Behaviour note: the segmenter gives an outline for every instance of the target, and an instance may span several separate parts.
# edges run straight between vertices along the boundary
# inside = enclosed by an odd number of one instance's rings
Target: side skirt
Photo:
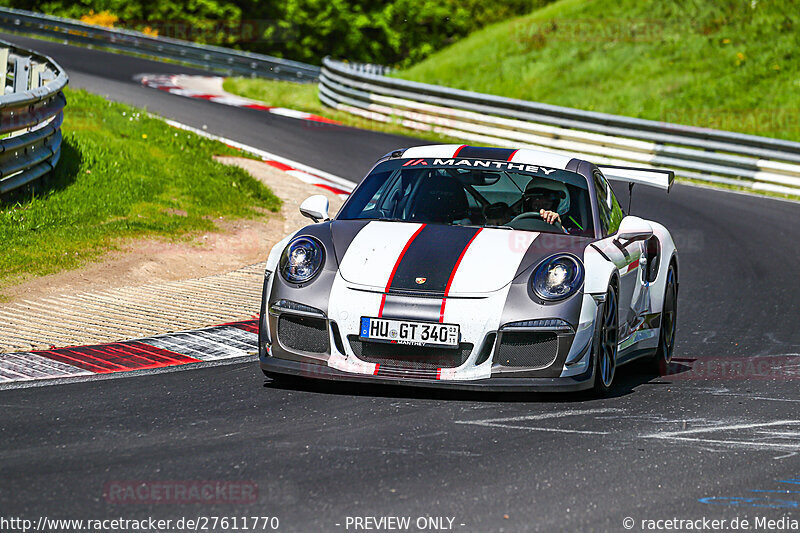
[[[617,357],[617,366],[620,366],[642,358],[654,355],[658,348],[639,348],[632,346],[623,353]]]

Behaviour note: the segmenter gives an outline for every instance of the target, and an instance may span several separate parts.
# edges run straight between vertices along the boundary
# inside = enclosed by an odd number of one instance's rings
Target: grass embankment
[[[410,80],[595,111],[800,141],[800,16],[794,0],[755,1],[747,0],[640,1],[636,0],[560,0],[525,16],[511,19],[480,30],[395,76]],[[230,79],[224,84],[227,91],[269,103],[321,114],[352,126],[404,134],[413,132],[397,124],[380,124],[326,108],[317,99],[316,86],[263,80]],[[453,142],[433,134],[412,133],[428,140]]]
[[[119,246],[122,238],[139,237],[181,238],[196,232],[215,230],[214,218],[253,218],[279,209],[281,200],[242,169],[214,162],[211,156],[219,154],[240,155],[236,151],[222,144],[173,128],[133,107],[111,102],[83,91],[68,90],[63,131],[62,157],[51,178],[50,192],[12,205],[0,205],[0,287],[33,276],[39,276],[77,267]]]
[[[474,33],[407,70],[397,73],[400,78],[570,107],[800,141],[800,15],[795,0],[758,1],[754,0],[648,0],[561,0],[528,15],[502,22]]]
[[[430,132],[407,128],[397,123],[387,123],[375,121],[324,106],[319,100],[317,84],[305,84],[283,81],[275,81],[255,78],[231,77],[224,81],[223,88],[228,92],[259,101],[271,106],[282,107],[315,114],[338,121],[346,126],[406,136],[412,135],[417,138],[438,142],[451,143],[460,143],[460,140]]]

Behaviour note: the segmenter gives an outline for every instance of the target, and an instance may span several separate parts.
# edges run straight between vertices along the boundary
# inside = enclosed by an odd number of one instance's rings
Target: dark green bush
[[[121,19],[117,25],[142,30],[146,25],[165,35],[239,48],[318,64],[325,55],[351,60],[407,67],[473,31],[489,24],[531,11],[554,0],[396,0],[392,1],[356,0],[210,0],[183,2],[172,0],[0,0],[0,4],[77,19],[91,12],[109,11]]]

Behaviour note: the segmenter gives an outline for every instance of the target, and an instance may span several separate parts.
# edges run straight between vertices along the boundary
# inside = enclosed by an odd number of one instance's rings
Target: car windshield
[[[576,173],[534,165],[474,159],[395,159],[378,164],[351,195],[337,216],[338,220],[357,219],[383,220],[485,227],[500,227],[512,229],[593,236],[592,212],[586,178]],[[558,213],[560,221],[549,223],[540,218],[541,209]]]

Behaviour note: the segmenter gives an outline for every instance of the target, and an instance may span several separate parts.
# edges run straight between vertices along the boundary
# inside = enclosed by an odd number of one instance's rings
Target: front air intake
[[[534,369],[545,368],[555,363],[558,351],[558,342],[556,333],[550,332],[520,331],[502,331],[500,343],[494,357],[494,363],[505,367],[522,367]]]
[[[325,319],[301,316],[284,313],[278,317],[278,339],[285,348],[305,352],[322,354],[329,352],[329,338]]]
[[[433,370],[441,368],[456,368],[465,363],[474,348],[472,343],[462,343],[456,348],[425,347],[387,343],[364,341],[357,335],[349,335],[348,339],[355,355],[359,360],[400,368],[423,370]]]

